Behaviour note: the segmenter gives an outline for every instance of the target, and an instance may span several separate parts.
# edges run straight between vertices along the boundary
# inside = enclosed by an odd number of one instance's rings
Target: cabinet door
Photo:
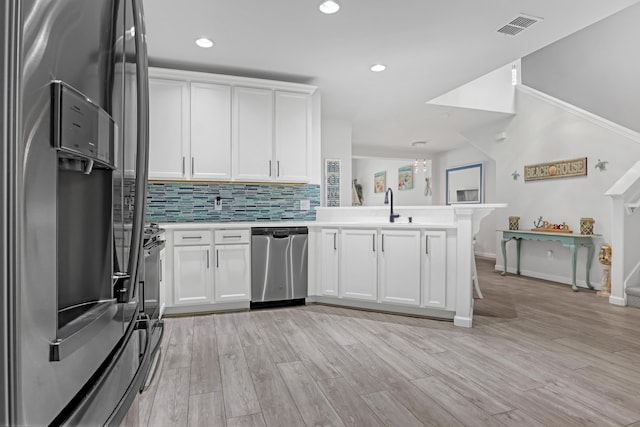
[[[197,304],[208,303],[212,302],[212,286],[211,255],[210,246],[180,246],[174,248],[174,305]]]
[[[305,94],[276,91],[275,96],[275,153],[276,168],[275,172],[276,180],[283,181],[308,182],[310,178],[309,144],[310,140],[310,95]]]
[[[237,180],[260,181],[269,181],[274,179],[273,172],[274,166],[272,161],[273,155],[273,94],[271,90],[235,87],[233,93],[232,138],[233,142],[233,177]]]
[[[165,310],[167,296],[166,285],[167,287],[166,274],[166,249],[162,249],[159,254],[160,271],[159,282],[159,317],[161,318]]]
[[[250,265],[250,246],[247,244],[239,245],[216,245],[215,250],[215,278],[214,282],[216,302],[235,301],[250,301],[250,295],[251,278]]]
[[[380,281],[381,301],[385,302],[412,305],[420,305],[421,281],[420,266],[421,260],[420,251],[421,247],[420,230],[382,230],[380,245]]]
[[[189,113],[188,96],[188,86],[186,82],[158,79],[149,79],[149,136],[150,140],[149,155],[149,179],[186,179],[186,161],[189,155],[188,150],[189,133],[188,122]]]
[[[229,86],[199,83],[190,83],[191,93],[190,103],[191,111],[190,131],[191,139],[191,157],[189,165],[191,179],[198,180],[229,180],[231,176],[231,90]]]
[[[320,275],[321,273],[320,291],[322,295],[338,297],[339,285],[339,270],[338,229],[323,229],[321,232],[321,268]]]
[[[341,234],[340,285],[340,297],[369,300],[377,300],[377,232],[373,229],[359,229],[355,230],[343,229]]]
[[[440,308],[446,308],[446,231],[424,231],[422,238],[422,274],[423,296],[422,304],[426,306]]]

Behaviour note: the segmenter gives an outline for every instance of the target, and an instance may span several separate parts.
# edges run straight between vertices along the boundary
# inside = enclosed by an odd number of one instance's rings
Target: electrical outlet
[[[302,211],[306,211],[310,210],[310,200],[300,200],[300,210]]]
[[[217,197],[215,203],[215,210],[217,211],[221,211],[222,209],[222,202],[220,197]]]

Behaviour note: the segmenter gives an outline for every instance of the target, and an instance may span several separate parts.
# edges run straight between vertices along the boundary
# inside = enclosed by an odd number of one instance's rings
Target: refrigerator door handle
[[[133,15],[135,28],[135,37],[134,41],[135,47],[137,103],[137,155],[134,212],[130,252],[129,256],[128,271],[134,281],[137,277],[145,216],[146,191],[148,172],[149,120],[149,97],[148,74],[148,65],[146,41],[146,31],[144,23],[144,14],[142,0],[132,0]]]

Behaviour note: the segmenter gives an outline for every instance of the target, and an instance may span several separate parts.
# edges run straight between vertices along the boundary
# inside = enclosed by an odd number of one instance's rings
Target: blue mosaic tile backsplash
[[[153,182],[148,184],[146,215],[146,222],[231,222],[254,221],[315,221],[315,207],[320,206],[320,185],[270,184],[252,184],[176,182],[158,183]],[[307,211],[299,210],[301,200],[310,200],[311,209]],[[215,211],[215,201],[218,196],[222,198],[222,210]]]

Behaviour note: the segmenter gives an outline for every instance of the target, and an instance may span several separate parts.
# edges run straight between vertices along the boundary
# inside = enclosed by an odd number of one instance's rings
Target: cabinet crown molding
[[[223,84],[233,86],[252,87],[266,89],[296,92],[299,93],[312,94],[317,90],[316,86],[304,84],[272,80],[220,74],[172,69],[165,68],[149,67],[149,77],[154,78],[179,80],[191,83]]]

